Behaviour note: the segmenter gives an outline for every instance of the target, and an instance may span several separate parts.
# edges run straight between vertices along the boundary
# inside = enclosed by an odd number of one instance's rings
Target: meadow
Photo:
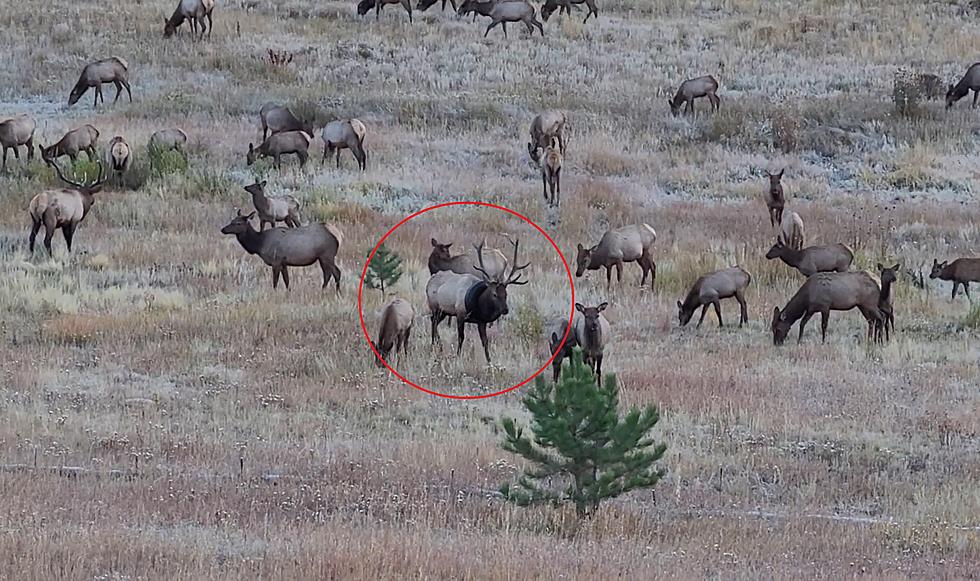
[[[980,176],[980,114],[965,99],[951,109],[923,97],[900,114],[892,94],[896,69],[906,66],[955,83],[976,57],[976,2],[721,0],[600,0],[598,20],[552,16],[542,38],[511,25],[508,38],[434,7],[409,21],[399,5],[359,19],[353,1],[219,2],[212,39],[161,38],[174,1],[147,0],[118,4],[26,0],[0,10],[0,118],[25,112],[38,120],[36,139],[46,146],[83,122],[99,127],[101,145],[123,134],[137,151],[130,174],[109,184],[79,228],[70,257],[58,233],[54,258],[27,252],[29,199],[58,180],[40,161],[11,160],[0,187],[0,577],[10,579],[454,578],[971,578],[980,568],[980,304],[949,296],[950,284],[927,278],[932,261],[976,255],[980,216],[974,193]],[[501,416],[525,418],[519,389],[493,399],[449,400],[418,392],[378,367],[358,324],[357,283],[367,252],[403,217],[428,206],[459,199],[504,205],[539,223],[570,261],[609,227],[645,222],[657,229],[655,289],[639,288],[639,268],[631,263],[608,291],[601,271],[575,279],[575,299],[588,305],[605,301],[614,336],[603,369],[617,375],[624,405],[658,404],[664,416],[653,436],[669,445],[659,486],[611,501],[591,520],[579,520],[571,509],[509,507],[495,491],[520,472],[520,460],[499,448]],[[469,396],[514,384],[547,362],[548,328],[568,313],[571,290],[552,245],[524,223],[489,208],[457,207],[428,213],[395,232],[388,246],[403,256],[406,273],[393,292],[416,305],[411,357],[398,363],[408,376]],[[855,249],[855,268],[902,262],[896,298],[897,332],[885,346],[867,344],[864,320],[856,313],[833,313],[825,345],[813,321],[802,345],[773,346],[769,320],[804,281],[798,273],[763,256],[774,240],[765,205],[766,171],[782,169],[788,204],[806,223],[808,244],[843,242]],[[453,329],[442,329],[443,349],[431,349],[424,296],[431,237],[465,248],[484,238],[506,250],[505,235],[519,236],[532,283],[511,291],[511,313],[491,330],[492,367],[485,365],[475,329],[468,329],[462,358],[453,356]],[[259,179],[301,201],[303,220],[329,221],[341,229],[341,292],[321,288],[319,268],[291,269],[291,290],[272,290],[270,269],[219,230],[250,201],[243,187]],[[257,111],[270,100],[314,121],[356,116],[367,125],[368,171],[359,173],[349,151],[321,166],[319,137],[304,171],[289,157],[281,174],[265,161],[246,167],[245,151],[262,136]],[[678,328],[676,303],[701,273],[735,264],[751,272],[748,326],[737,328],[737,303],[724,301],[725,329],[710,314],[701,328]],[[553,107],[569,117],[561,212],[547,211],[525,142],[533,115]],[[129,61],[134,100],[92,107],[91,93],[67,110],[68,93],[85,63],[112,55]],[[721,111],[672,118],[666,103],[682,80],[704,74],[720,80]],[[144,144],[153,130],[181,126],[191,138],[189,161],[151,168]],[[373,331],[383,297],[365,289],[365,320]],[[268,49],[294,55],[288,66],[271,64]]]

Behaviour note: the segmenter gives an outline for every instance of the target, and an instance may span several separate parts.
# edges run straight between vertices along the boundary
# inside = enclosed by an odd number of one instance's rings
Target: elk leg
[[[955,300],[957,290],[959,283],[959,282],[954,280],[953,283],[952,291],[951,300]]]
[[[100,93],[100,87],[101,86],[97,85],[94,92],[94,102],[93,107],[97,107],[98,105],[98,100]]]
[[[435,311],[430,315],[431,321],[431,344],[434,345],[439,341],[438,330],[437,331],[438,326],[443,318],[440,312]]]
[[[457,316],[457,330],[458,340],[457,351],[457,355],[460,355],[464,339],[465,317],[466,316],[460,315]]]
[[[277,290],[280,275],[279,270],[277,267],[273,267],[273,288]]]
[[[724,327],[720,306],[720,302],[717,298],[712,303],[719,322],[719,328]]]
[[[66,244],[67,250],[70,254],[72,247],[72,243],[75,225],[69,222],[62,227],[62,231]]]
[[[34,155],[34,151],[33,136],[26,141],[27,150],[27,157],[28,161],[33,160]]]
[[[301,170],[305,165],[308,160],[309,156],[307,151],[302,150],[297,151],[297,155],[299,159]]]
[[[31,253],[33,254],[35,246],[36,237],[40,229],[42,221],[38,220],[33,221],[31,232],[29,239],[29,248]]]
[[[829,309],[824,309],[826,310],[821,311],[821,335],[822,343],[825,343],[826,339],[826,332],[829,321],[829,316],[830,312]]]
[[[120,81],[124,88],[126,89],[129,102],[132,103],[132,98],[131,89],[129,84],[127,80],[123,80],[121,79]]]
[[[213,30],[213,17],[211,13],[207,13],[206,17],[208,21],[208,35],[209,41],[211,38],[211,34]]]
[[[969,283],[967,282],[963,282],[962,285],[964,289],[966,295],[968,299],[972,301],[969,290]]]
[[[380,16],[380,12],[383,5],[383,0],[376,0],[376,20],[378,20]]]
[[[747,304],[744,297],[744,293],[740,291],[735,294],[736,299],[739,303],[741,312],[740,315],[740,328],[744,323],[748,323]]]
[[[561,169],[559,168],[555,173],[555,183],[557,194],[555,197],[555,205],[560,207],[560,198],[561,192],[560,177]]]
[[[289,289],[289,283],[288,270],[286,265],[281,266],[281,272],[284,283],[287,290]]]
[[[612,268],[611,266],[606,266],[607,280],[607,291],[611,288],[611,284]]]
[[[616,263],[617,275],[617,279],[618,283],[622,284],[623,264],[621,261]]]
[[[507,22],[503,20],[502,25],[503,30],[505,37],[506,40],[508,36],[507,29],[507,25],[506,27]]]
[[[341,148],[337,147],[335,151],[336,151],[336,168],[340,170],[340,164]]]
[[[700,328],[701,325],[706,316],[709,307],[709,303],[705,303],[703,306],[700,318],[696,328]]]
[[[6,172],[6,167],[8,152],[8,148],[4,146],[3,150],[2,169],[0,169],[0,171]]]
[[[974,95],[972,104],[972,108],[977,108],[978,96],[980,96],[980,91],[974,89]]]
[[[331,263],[331,268],[337,294],[340,295],[340,288],[341,272],[339,268],[335,264]]]
[[[798,344],[802,343],[802,339],[804,334],[804,330],[807,323],[812,316],[816,311],[808,311],[802,318],[800,321],[800,324],[798,340]]]
[[[487,324],[478,324],[478,328],[479,334],[484,351],[487,363],[490,364],[490,359],[488,343],[487,330]]]
[[[332,270],[326,260],[320,257],[319,262],[323,277],[322,288],[326,288],[330,279],[332,275]]]
[[[89,163],[95,162],[96,151],[94,145],[89,148],[85,150]],[[73,164],[75,163],[75,157],[70,156]]]
[[[489,33],[490,30],[500,22],[498,21],[492,21],[490,25],[489,24],[487,28],[484,35],[485,39]],[[475,17],[474,15],[474,19],[475,21]]]
[[[543,190],[543,198],[550,203],[550,200],[548,194],[548,181],[547,172],[546,170],[541,173],[542,178]],[[4,158],[6,158],[6,148],[4,151]]]
[[[120,96],[122,89],[121,83],[117,80],[112,82],[116,88],[116,92],[113,103],[116,104]]]
[[[601,369],[602,361],[603,357],[601,353],[595,358],[595,374],[597,383],[601,383]]]
[[[410,4],[410,0],[401,0],[401,3],[408,13],[411,25],[412,23],[413,25],[413,16],[412,9]]]

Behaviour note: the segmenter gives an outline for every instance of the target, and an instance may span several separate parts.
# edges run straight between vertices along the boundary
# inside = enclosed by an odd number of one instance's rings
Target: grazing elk
[[[29,244],[30,253],[34,253],[35,239],[43,223],[45,230],[44,245],[49,255],[53,257],[51,241],[58,228],[62,230],[68,252],[71,252],[73,235],[78,225],[87,215],[94,201],[94,195],[100,191],[108,177],[101,162],[99,162],[99,177],[93,182],[87,184],[70,180],[65,177],[57,163],[50,162],[60,179],[70,187],[59,190],[47,190],[34,196],[29,205],[29,212],[32,222]]]
[[[559,10],[559,16],[562,12],[570,16],[570,10],[571,6],[581,4],[586,4],[588,11],[583,23],[587,22],[590,16],[594,16],[598,19],[598,13],[595,0],[546,0],[541,9],[541,14],[544,21],[548,21],[549,17],[553,14],[555,10]]]
[[[831,310],[846,311],[857,307],[868,322],[868,338],[880,342],[882,337],[880,331],[884,318],[878,306],[880,288],[877,282],[866,272],[817,273],[808,278],[783,309],[774,306],[773,318],[771,328],[775,345],[782,345],[793,324],[799,319],[800,323],[798,343],[802,342],[805,326],[812,315],[819,312],[821,316],[821,331],[822,341],[826,341],[826,332]]]
[[[734,297],[740,305],[740,327],[748,321],[747,306],[744,295],[745,290],[751,282],[751,275],[743,269],[736,266],[713,272],[698,278],[688,293],[684,301],[677,301],[679,325],[687,326],[698,306],[703,308],[697,325],[699,329],[705,318],[709,306],[713,306],[718,319],[719,327],[724,327],[720,306],[720,300]]]
[[[980,62],[971,65],[965,74],[956,85],[950,85],[946,95],[946,110],[950,109],[956,102],[967,95],[971,89],[974,93],[972,107],[976,109],[978,98],[980,95]]]
[[[175,151],[179,153],[186,159],[187,155],[185,148],[188,140],[187,134],[181,129],[177,128],[170,128],[157,131],[152,134],[148,142],[147,149],[151,156],[151,160],[153,155],[168,151]]]
[[[779,258],[787,265],[794,268],[807,277],[820,272],[844,272],[848,270],[853,260],[853,251],[847,246],[843,244],[820,245],[807,247],[797,251],[783,243],[781,239],[777,239],[777,241],[765,255],[768,260]]]
[[[109,166],[109,170],[119,176],[121,176],[130,169],[132,161],[132,151],[127,141],[122,136],[115,136],[109,143],[105,153],[105,162]]]
[[[423,12],[438,2],[438,0],[420,0],[418,3],[417,8],[419,11]],[[457,10],[456,0],[449,0],[453,11]],[[441,11],[446,9],[447,0],[442,0]]]
[[[878,306],[884,317],[883,324],[883,328],[886,340],[890,340],[890,334],[894,329],[894,298],[893,285],[897,280],[897,276],[900,269],[900,264],[896,264],[889,268],[884,267],[881,263],[877,263],[876,266],[880,274],[880,279],[881,285]]]
[[[773,174],[767,171],[767,175],[769,180],[769,188],[766,197],[766,202],[768,209],[771,223],[771,227],[775,229],[781,225],[785,202],[785,196],[781,181],[785,170],[783,169],[777,174]]]
[[[535,13],[535,8],[528,2],[521,0],[513,0],[505,2],[497,2],[491,9],[489,15],[492,21],[488,26],[483,37],[487,37],[491,29],[499,24],[502,25],[505,38],[507,38],[507,22],[523,22],[532,36],[535,26],[543,37],[544,34],[542,22],[537,20]],[[467,0],[463,3],[471,2],[474,0]]]
[[[68,103],[69,107],[73,106],[89,89],[94,87],[95,91],[94,107],[97,107],[100,96],[104,105],[104,97],[102,93],[102,83],[113,83],[117,91],[113,103],[117,102],[124,87],[131,103],[132,96],[128,78],[128,63],[120,57],[114,56],[94,62],[85,66],[78,80],[70,92]]]
[[[560,154],[565,154],[564,128],[566,121],[566,114],[560,111],[553,110],[540,113],[534,118],[530,127],[530,141],[527,145],[529,155],[535,163],[540,163],[541,156],[545,149],[553,145],[554,140],[557,139]]]
[[[456,316],[458,338],[457,355],[461,353],[464,336],[465,323],[477,324],[487,363],[490,363],[490,358],[487,333],[487,326],[508,314],[507,291],[508,286],[528,284],[526,280],[521,280],[521,273],[531,264],[518,265],[517,261],[519,241],[513,242],[514,251],[510,269],[506,276],[499,279],[492,277],[484,266],[482,246],[478,247],[479,276],[442,271],[432,275],[426,287],[426,295],[431,316],[432,344],[439,342],[438,325],[447,316]]]
[[[431,275],[441,271],[450,271],[460,274],[470,274],[476,276],[481,274],[474,264],[473,258],[466,254],[451,256],[450,251],[452,243],[442,244],[432,237],[431,241],[432,250],[428,259],[428,267]],[[508,261],[506,257],[500,250],[492,248],[486,248],[484,240],[480,245],[474,245],[478,253],[482,250],[484,264],[484,268],[491,278],[498,280],[502,279],[508,267]]]
[[[240,210],[236,210],[236,217],[220,231],[224,234],[234,234],[241,245],[249,254],[258,254],[261,259],[273,269],[273,289],[277,288],[280,274],[288,291],[289,285],[288,267],[306,267],[318,262],[323,274],[322,288],[326,288],[331,278],[335,281],[337,292],[340,291],[340,270],[336,265],[336,257],[341,240],[341,233],[332,225],[320,223],[313,223],[306,226],[294,228],[274,228],[259,232],[252,227],[250,220],[255,214],[242,215]]]
[[[375,360],[377,367],[383,367],[388,355],[393,351],[408,355],[408,343],[415,316],[415,312],[411,304],[403,298],[396,298],[386,305],[381,313],[380,327],[377,341],[372,340],[371,343],[377,353]]]
[[[6,173],[8,150],[13,149],[14,157],[19,161],[19,146],[27,146],[27,161],[33,160],[34,154],[34,148],[33,141],[36,124],[34,119],[25,115],[17,117],[0,122],[0,145],[3,149],[2,171]]]
[[[543,185],[543,196],[550,206],[560,207],[560,196],[561,192],[560,177],[562,167],[563,159],[557,137],[552,139],[552,143],[545,151],[541,169]]]
[[[552,361],[553,377],[553,381],[557,383],[560,373],[561,366],[564,360],[572,357],[573,351],[577,344],[574,332],[568,332],[568,321],[563,321],[561,324],[560,332],[552,332],[550,338],[550,349],[554,357]],[[566,336],[567,332],[567,338],[563,344],[561,339]]]
[[[321,136],[324,143],[324,152],[321,161],[322,166],[330,153],[336,152],[336,167],[340,169],[340,151],[346,148],[350,150],[355,158],[361,171],[366,171],[366,159],[367,155],[363,144],[366,133],[366,128],[360,120],[356,119],[330,121],[321,130]]]
[[[980,258],[959,258],[950,263],[944,262],[940,263],[934,259],[934,261],[929,278],[953,282],[951,300],[955,300],[958,286],[962,285],[966,295],[970,300],[969,285],[970,282],[980,282]]]
[[[169,19],[165,19],[163,38],[168,38],[174,35],[186,19],[194,35],[200,27],[200,34],[199,39],[203,39],[206,31],[209,39],[213,30],[213,22],[212,15],[215,4],[214,0],[179,0],[178,5]],[[207,18],[207,25],[203,22]]]
[[[656,231],[646,223],[637,225],[632,225],[606,231],[597,245],[587,249],[581,244],[577,245],[576,277],[580,277],[588,270],[597,270],[602,267],[606,268],[608,290],[611,284],[612,268],[616,268],[618,282],[622,282],[623,262],[637,262],[642,270],[641,287],[645,284],[647,274],[651,274],[651,289],[653,289],[656,279],[656,264],[651,255],[650,250],[657,237]]]
[[[805,234],[804,225],[802,219],[796,212],[791,211],[785,214],[781,222],[779,240],[786,246],[795,250],[803,250],[805,243]]]
[[[315,135],[315,124],[306,124],[296,117],[288,107],[279,105],[272,103],[266,103],[260,110],[260,117],[263,133],[263,142],[267,139],[270,132],[273,134],[292,131],[303,131],[311,135]]]
[[[244,188],[251,196],[254,207],[260,220],[260,231],[264,231],[267,223],[274,228],[277,222],[283,222],[290,228],[301,226],[299,214],[299,204],[296,199],[288,195],[272,197],[266,197],[264,189],[268,181],[264,180],[252,184]]]
[[[609,337],[609,323],[601,313],[607,308],[608,303],[604,302],[595,307],[585,307],[580,303],[574,304],[577,312],[573,322],[573,327],[577,345],[583,349],[583,360],[591,369],[599,382],[601,375],[601,369],[604,349]]]
[[[247,165],[251,166],[257,159],[264,157],[273,157],[275,167],[281,171],[281,155],[295,154],[299,160],[301,169],[309,159],[308,148],[314,137],[304,131],[288,131],[272,134],[257,148],[251,143],[246,157]]]
[[[42,158],[46,163],[51,164],[59,158],[67,155],[73,164],[77,159],[78,153],[84,150],[90,162],[96,160],[96,144],[100,133],[93,125],[85,125],[68,131],[59,141],[48,147],[44,147],[39,144],[39,150]]]
[[[717,96],[718,83],[712,76],[708,75],[693,79],[685,80],[680,86],[673,99],[668,101],[670,108],[672,114],[676,116],[685,104],[687,105],[686,112],[693,114],[695,111],[694,102],[696,98],[707,97],[710,102],[713,111],[717,111],[720,107],[720,97]]]
[[[413,23],[413,19],[412,8],[409,0],[361,0],[357,6],[357,11],[360,16],[364,16],[374,7],[376,15],[376,20],[380,18],[380,12],[384,5],[389,4],[401,4],[405,9],[409,15],[410,23]]]

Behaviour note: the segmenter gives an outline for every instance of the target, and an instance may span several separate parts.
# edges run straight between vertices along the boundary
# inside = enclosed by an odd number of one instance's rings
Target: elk
[[[777,174],[766,172],[769,180],[769,188],[766,197],[766,202],[768,209],[771,223],[771,227],[775,229],[781,225],[785,202],[784,191],[781,182],[784,173],[784,169]]]
[[[47,190],[34,196],[29,205],[29,212],[32,222],[29,244],[30,253],[34,252],[35,240],[42,224],[45,228],[44,244],[49,256],[53,256],[51,241],[56,231],[61,228],[65,240],[67,251],[71,252],[73,235],[79,223],[85,219],[94,201],[94,195],[100,192],[108,177],[101,162],[99,162],[99,177],[93,182],[87,184],[70,180],[65,177],[57,163],[50,162],[60,180],[70,187],[59,190]]]
[[[523,22],[532,36],[535,26],[543,37],[543,24],[535,18],[535,9],[530,3],[520,0],[512,0],[505,2],[497,2],[490,10],[489,16],[492,21],[488,26],[483,37],[487,37],[491,29],[499,24],[502,25],[505,38],[507,38],[507,33],[506,22]],[[464,3],[472,1],[474,0],[467,0]]]
[[[527,145],[529,155],[535,163],[540,163],[541,156],[545,149],[553,145],[554,140],[557,139],[559,152],[564,155],[565,151],[564,126],[566,122],[566,116],[563,112],[553,110],[540,113],[534,118],[530,127],[530,141]]]
[[[249,167],[258,159],[264,157],[273,157],[275,167],[281,171],[281,155],[295,154],[299,160],[301,169],[309,159],[308,148],[314,137],[304,131],[286,131],[279,133],[275,133],[271,135],[256,148],[253,144],[249,142],[249,148],[246,159]]]
[[[955,300],[957,290],[959,285],[963,286],[966,295],[970,300],[969,285],[970,282],[980,282],[980,258],[959,258],[950,263],[944,262],[940,263],[934,259],[930,275],[930,279],[936,279],[953,282],[951,300]]]
[[[781,239],[777,239],[775,243],[766,254],[766,258],[770,260],[778,258],[791,267],[795,268],[802,274],[807,277],[820,272],[844,272],[848,270],[853,260],[853,251],[847,246],[843,244],[820,245],[807,247],[800,250],[796,250],[784,244]]]
[[[551,145],[545,150],[543,161],[541,168],[543,187],[543,195],[549,206],[560,207],[560,195],[561,191],[560,180],[560,175],[562,167],[563,159],[557,137],[553,137]]]
[[[284,222],[286,226],[291,228],[300,226],[299,211],[299,205],[295,198],[288,196],[266,197],[264,189],[268,182],[264,180],[252,184],[243,188],[251,195],[253,204],[260,221],[260,232],[264,230],[267,223],[274,228],[277,222]]]
[[[375,360],[377,367],[383,367],[388,355],[393,351],[408,355],[408,343],[415,316],[415,312],[411,304],[403,298],[396,298],[387,304],[382,311],[379,331],[377,341],[372,340],[371,344],[377,353]]]
[[[448,316],[456,316],[458,337],[457,356],[461,353],[464,337],[465,323],[477,324],[487,363],[490,363],[489,347],[487,335],[487,326],[508,314],[507,291],[508,286],[527,284],[528,280],[521,280],[522,272],[530,266],[530,262],[519,266],[517,261],[519,241],[512,241],[514,252],[509,271],[506,276],[499,279],[491,276],[484,266],[482,243],[477,250],[479,276],[443,271],[434,273],[426,285],[426,295],[431,318],[432,344],[439,343],[438,326],[441,321]]]
[[[580,303],[574,304],[577,312],[573,322],[573,329],[576,339],[576,343],[583,349],[583,360],[592,370],[596,376],[597,382],[601,377],[601,367],[605,345],[609,338],[609,323],[601,313],[607,308],[608,303],[604,302],[595,307],[585,307]]]
[[[472,257],[466,254],[451,256],[450,251],[452,243],[442,244],[432,237],[431,242],[432,250],[428,259],[428,267],[431,275],[441,271],[450,271],[460,274],[470,274],[478,277],[480,272],[474,265]],[[508,261],[506,257],[499,249],[485,248],[485,240],[479,245],[474,246],[479,253],[482,249],[483,254],[484,268],[494,280],[502,279],[508,266]]]
[[[273,134],[291,131],[304,131],[310,135],[315,135],[315,125],[311,124],[306,124],[296,117],[288,107],[279,105],[272,103],[266,103],[260,110],[260,117],[263,133],[262,138],[264,142],[267,139],[270,132]]]
[[[423,12],[432,6],[436,4],[438,0],[419,0],[417,7],[418,10]],[[449,0],[453,11],[457,10],[456,0]],[[441,10],[445,11],[446,7],[447,0],[442,0]]]
[[[122,136],[115,136],[109,143],[105,153],[105,161],[111,171],[120,176],[129,170],[132,162],[132,151],[127,141]]]
[[[685,326],[689,323],[694,313],[698,307],[703,307],[697,328],[703,323],[709,306],[713,306],[718,319],[719,327],[724,327],[720,306],[720,300],[734,297],[740,305],[740,327],[748,321],[747,306],[744,295],[745,290],[751,282],[751,275],[745,270],[737,266],[709,273],[697,279],[683,302],[677,301],[679,325]]]
[[[860,272],[818,273],[808,278],[783,309],[774,306],[771,328],[775,345],[782,345],[793,324],[799,319],[800,323],[798,343],[801,343],[805,327],[811,316],[819,312],[821,316],[821,331],[822,341],[826,342],[826,332],[831,310],[844,311],[858,308],[868,323],[868,338],[880,343],[881,339],[880,329],[885,319],[878,306],[880,291],[879,284],[866,272]]]
[[[152,161],[154,156],[167,151],[175,151],[183,156],[186,161],[187,157],[186,146],[188,139],[187,135],[182,129],[176,128],[170,128],[157,131],[152,134],[147,145],[147,149]]]
[[[552,361],[553,377],[553,381],[557,383],[560,373],[561,366],[564,359],[570,359],[577,344],[574,332],[568,332],[568,321],[562,321],[560,332],[552,332],[550,339],[550,349],[554,357]],[[563,344],[561,339],[566,336],[567,332],[567,338]]]
[[[19,161],[19,146],[27,146],[27,161],[33,160],[34,150],[33,140],[37,122],[29,116],[23,115],[10,119],[4,120],[0,125],[0,145],[3,149],[2,169],[0,171],[6,172],[8,151],[12,148],[15,158]]]
[[[473,14],[472,22],[475,22],[477,15],[490,17],[493,9],[496,4],[501,1],[509,1],[507,0],[463,0],[457,12],[457,16],[464,16],[469,13]]]
[[[803,250],[805,242],[805,236],[804,225],[802,219],[796,212],[791,211],[785,214],[781,222],[779,240],[786,246],[795,250]]]
[[[894,330],[893,285],[897,280],[897,275],[900,270],[900,264],[896,264],[889,268],[884,267],[880,262],[875,265],[880,274],[880,282],[881,282],[878,306],[883,315],[883,326],[886,340],[890,340],[890,333]]]
[[[980,62],[971,65],[965,74],[956,85],[950,85],[946,95],[946,110],[950,109],[961,98],[966,97],[971,90],[974,92],[972,108],[976,108],[978,99],[980,96]]]
[[[189,21],[192,34],[196,34],[200,27],[200,34],[199,39],[203,39],[206,31],[210,40],[213,27],[212,13],[215,5],[214,0],[179,0],[178,5],[169,19],[165,19],[163,38],[168,38],[174,35],[185,20]],[[207,25],[203,22],[207,18]]]
[[[288,291],[289,285],[288,267],[306,267],[318,262],[323,274],[322,288],[326,288],[331,278],[335,281],[337,291],[339,294],[341,272],[336,263],[336,257],[341,240],[341,232],[332,225],[320,223],[313,223],[306,226],[294,228],[274,228],[260,232],[253,229],[250,221],[255,215],[255,211],[243,216],[240,210],[236,210],[236,217],[220,231],[224,234],[234,234],[241,245],[249,254],[257,254],[273,271],[273,289],[277,288],[280,274]]]
[[[587,249],[581,244],[577,245],[576,277],[580,277],[588,270],[597,270],[602,267],[606,268],[607,280],[607,290],[611,285],[612,268],[616,268],[618,282],[622,282],[623,262],[637,262],[642,270],[641,287],[645,284],[647,274],[651,274],[651,289],[653,289],[656,279],[656,265],[650,253],[650,249],[656,240],[657,236],[656,231],[646,223],[637,225],[632,225],[606,231],[597,245]]]
[[[113,56],[108,58],[93,62],[85,66],[78,80],[70,92],[68,103],[69,107],[73,106],[89,89],[95,87],[95,98],[93,106],[97,108],[99,97],[105,103],[102,91],[102,83],[113,83],[117,91],[113,103],[117,102],[124,87],[131,103],[132,96],[128,78],[128,63],[120,57]]]
[[[330,121],[324,126],[321,132],[321,137],[324,142],[324,152],[321,161],[322,166],[330,153],[336,152],[336,167],[340,169],[340,151],[345,148],[350,149],[358,164],[359,170],[366,171],[366,153],[363,144],[366,133],[366,128],[360,120],[356,119]]]
[[[389,4],[401,4],[405,9],[409,15],[410,23],[413,23],[413,19],[412,8],[409,0],[361,0],[357,6],[358,15],[362,16],[366,15],[374,7],[377,21],[380,17],[380,12],[384,5]]]
[[[572,5],[586,4],[588,11],[583,23],[587,22],[590,16],[594,16],[598,19],[598,11],[594,0],[546,0],[541,9],[542,18],[547,22],[550,16],[555,10],[559,10],[559,16],[562,12],[570,16],[570,9]]]
[[[686,111],[691,114],[695,112],[694,102],[696,98],[707,97],[710,102],[713,111],[719,110],[720,106],[720,98],[716,93],[719,86],[718,82],[712,76],[708,75],[692,79],[685,80],[680,86],[673,99],[668,101],[672,115],[676,116],[686,103],[687,107]]]
[[[68,131],[59,141],[48,147],[44,147],[39,144],[39,149],[42,159],[49,165],[59,158],[67,155],[73,164],[77,159],[78,153],[84,150],[90,162],[94,161],[96,157],[96,144],[100,133],[93,125],[85,125]]]

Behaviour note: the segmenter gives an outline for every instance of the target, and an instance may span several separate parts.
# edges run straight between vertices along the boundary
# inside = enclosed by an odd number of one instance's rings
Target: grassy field
[[[950,111],[924,98],[907,116],[895,113],[892,75],[903,65],[955,82],[976,57],[976,3],[842,0],[599,1],[599,20],[551,17],[543,39],[511,25],[510,37],[433,8],[410,24],[400,6],[358,19],[353,0],[218,3],[212,40],[162,39],[163,20],[176,2],[153,0],[116,4],[27,0],[0,12],[0,116],[29,113],[45,146],[83,122],[99,127],[102,145],[123,134],[138,152],[131,174],[106,188],[77,232],[71,257],[58,234],[53,258],[27,252],[29,198],[58,180],[41,163],[14,162],[0,184],[0,575],[5,579],[443,578],[967,578],[980,570],[980,309],[927,275],[933,261],[977,254],[980,114],[964,100]],[[618,376],[625,404],[660,404],[667,476],[657,488],[616,499],[586,522],[567,510],[511,508],[495,493],[522,465],[500,449],[499,417],[523,416],[519,390],[490,400],[452,401],[417,392],[378,368],[357,323],[357,280],[367,253],[387,230],[412,211],[451,200],[479,200],[509,206],[545,227],[571,263],[577,243],[594,244],[606,228],[645,221],[658,231],[656,289],[641,289],[635,263],[609,292],[599,271],[576,280],[575,299],[592,305],[607,299],[614,337],[603,366]],[[419,314],[403,372],[426,385],[460,394],[481,394],[518,382],[547,361],[546,332],[568,313],[571,289],[552,245],[527,225],[494,209],[459,207],[429,212],[395,232],[387,245],[404,257],[407,272],[394,292],[411,300]],[[926,276],[921,288],[904,272],[896,291],[897,333],[886,346],[867,345],[858,313],[833,314],[826,345],[812,322],[805,343],[773,347],[769,324],[773,306],[783,306],[804,279],[764,254],[773,241],[764,200],[766,170],[784,168],[788,207],[804,217],[809,243],[848,243],[859,269],[886,262]],[[443,328],[443,349],[430,349],[424,293],[431,236],[466,248],[483,237],[505,250],[505,233],[520,237],[531,284],[511,290],[511,313],[491,331],[492,368],[485,365],[475,329],[468,329],[463,358],[453,356],[451,328]],[[250,201],[242,186],[266,178],[269,192],[299,198],[304,220],[328,220],[343,230],[341,293],[320,289],[320,269],[291,269],[291,291],[271,289],[271,270],[219,230]],[[244,152],[261,137],[257,110],[271,100],[319,122],[355,115],[367,124],[368,171],[361,173],[345,150],[341,169],[320,164],[322,141],[303,172],[290,157],[281,175],[265,161],[247,168]],[[678,327],[676,303],[700,273],[734,264],[752,272],[747,327]],[[569,118],[561,213],[547,212],[525,144],[531,118],[542,108],[562,108]],[[90,93],[68,111],[67,96],[85,62],[118,54],[130,63],[134,100],[92,109]],[[681,80],[703,74],[720,80],[721,112],[671,118],[666,102]],[[151,171],[144,144],[153,130],[183,127],[191,141],[189,166]],[[365,317],[373,333],[382,301],[377,291],[365,291]],[[295,55],[284,68],[268,63],[268,48]],[[737,320],[736,303],[722,305],[729,325]]]

